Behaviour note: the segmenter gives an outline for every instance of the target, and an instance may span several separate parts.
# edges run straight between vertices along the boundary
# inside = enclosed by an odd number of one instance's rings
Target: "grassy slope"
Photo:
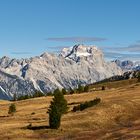
[[[96,91],[88,93],[83,94],[79,94],[69,95],[65,96],[69,104],[74,103],[82,102],[88,100],[94,99],[95,97],[99,97],[103,100],[100,104],[95,107],[92,107],[81,112],[80,111],[75,113],[71,112],[68,113],[63,116],[61,128],[58,130],[43,129],[35,130],[30,130],[23,128],[32,123],[33,126],[48,126],[48,114],[46,114],[47,109],[52,98],[50,97],[44,97],[31,99],[23,101],[19,101],[15,102],[17,109],[17,113],[13,116],[7,116],[8,108],[11,102],[5,101],[0,101],[0,140],[5,140],[9,139],[18,140],[45,140],[49,138],[52,139],[56,138],[57,140],[62,139],[73,139],[80,140],[89,139],[97,140],[95,139],[104,140],[120,139],[127,140],[136,140],[140,139],[140,84],[137,83],[129,85],[122,80],[121,87],[114,88],[118,82],[114,82],[112,88],[104,91]],[[69,105],[71,111],[73,105]],[[30,114],[35,111],[34,115]]]
[[[137,82],[137,78],[133,79],[125,80],[118,81],[106,82],[100,82],[93,84],[90,85],[91,90],[94,90],[94,88],[98,88],[96,89],[100,88],[99,89],[103,86],[104,86],[109,89],[112,88],[117,88],[127,86],[133,84]]]

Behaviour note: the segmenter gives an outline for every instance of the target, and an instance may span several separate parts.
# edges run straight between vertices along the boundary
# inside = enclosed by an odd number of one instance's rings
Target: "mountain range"
[[[118,66],[122,68],[123,71],[127,71],[140,70],[140,61],[135,61],[135,62],[128,60],[122,60],[124,61],[119,60],[115,60],[112,62],[115,62]]]
[[[26,59],[12,59],[6,56],[2,57],[0,60],[0,99],[4,99],[11,100],[15,94],[19,96],[27,94],[33,94],[37,90],[46,93],[54,90],[59,87],[60,89],[64,88],[68,89],[77,87],[78,84],[83,84],[81,85],[89,84],[108,78],[117,75],[121,75],[123,72],[117,61],[110,62],[106,62],[104,58],[103,53],[100,49],[95,46],[76,45],[69,48],[63,48],[60,54],[53,54],[45,52],[42,55]]]

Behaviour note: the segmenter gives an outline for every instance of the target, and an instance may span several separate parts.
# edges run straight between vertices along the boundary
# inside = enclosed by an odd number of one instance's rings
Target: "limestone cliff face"
[[[58,55],[53,54],[45,53],[40,56],[27,59],[21,59],[19,60],[15,59],[11,59],[7,57],[3,57],[0,61],[0,98],[5,97],[2,95],[6,94],[6,98],[12,98],[14,93],[19,95],[24,94],[32,94],[35,90],[39,90],[45,93],[53,90],[57,88],[66,88],[75,87],[79,84],[88,84],[116,75],[121,75],[122,71],[120,67],[117,66],[115,62],[105,62],[102,51],[95,46],[76,45],[69,48],[64,48],[60,54]]]

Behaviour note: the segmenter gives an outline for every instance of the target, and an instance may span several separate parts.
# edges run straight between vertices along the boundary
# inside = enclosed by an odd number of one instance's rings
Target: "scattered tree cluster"
[[[86,102],[79,104],[81,105],[74,106],[72,111],[74,112],[78,111],[82,111],[87,108],[90,107],[94,106],[100,103],[101,101],[101,99],[100,98],[96,98],[96,99],[90,101],[86,101]]]
[[[18,97],[17,97],[15,93],[13,99],[14,101],[19,100],[24,100],[37,97],[48,96],[53,96],[55,94],[56,90],[53,92],[49,92],[45,94],[39,91],[35,91],[35,93],[30,94],[22,95]],[[67,91],[64,87],[61,91],[59,90],[63,95],[78,93],[88,92],[89,90],[89,86],[88,85],[84,86],[83,86],[79,84],[77,89],[73,89],[71,88],[68,90]]]
[[[89,86],[88,85],[84,86],[83,87],[80,83],[78,86],[79,87],[74,89],[70,88],[67,94],[81,93],[85,92],[89,92]]]
[[[20,97],[16,97],[14,94],[14,101],[17,100],[24,100],[37,97],[41,97],[44,96],[44,93],[40,92],[41,91],[36,91],[34,94],[30,95],[29,94],[18,96]]]
[[[89,90],[89,86],[88,85],[84,86],[83,86],[79,84],[77,90],[78,93],[88,92]]]

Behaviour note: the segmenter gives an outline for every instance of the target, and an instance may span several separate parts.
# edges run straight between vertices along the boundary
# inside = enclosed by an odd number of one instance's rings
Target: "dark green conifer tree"
[[[49,122],[50,128],[54,129],[58,129],[60,126],[61,122],[61,118],[63,114],[67,112],[68,107],[67,106],[67,102],[64,97],[64,96],[60,90],[58,89],[57,88],[54,92],[54,97],[52,102],[51,100],[51,104],[48,111],[49,115]]]

